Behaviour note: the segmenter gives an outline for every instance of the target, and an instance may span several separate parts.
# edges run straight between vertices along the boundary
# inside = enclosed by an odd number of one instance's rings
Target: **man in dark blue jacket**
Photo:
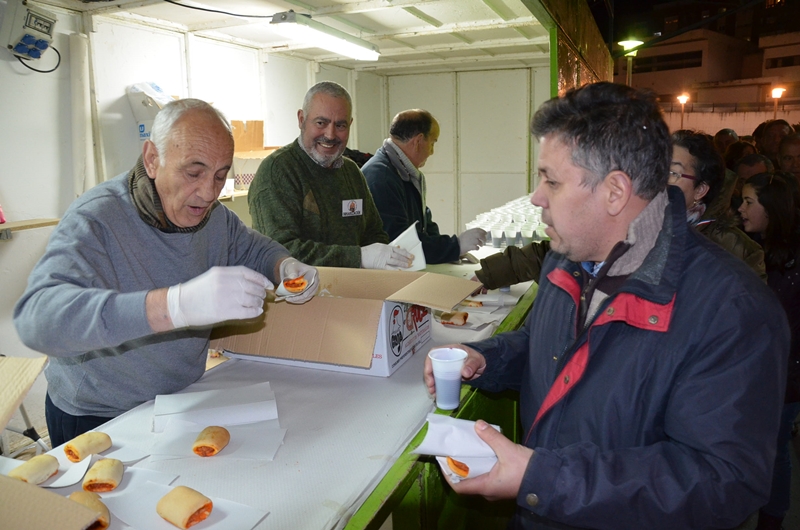
[[[461,377],[483,390],[519,389],[524,433],[522,446],[513,443],[482,421],[476,423],[476,433],[494,449],[499,461],[489,473],[452,485],[455,491],[494,499],[513,498],[518,502],[513,528],[674,529],[734,528],[767,501],[786,376],[790,332],[777,300],[745,264],[691,229],[685,221],[685,202],[677,188],[667,186],[671,150],[669,132],[653,95],[606,82],[587,85],[546,102],[534,115],[531,130],[540,143],[539,184],[530,200],[541,207],[552,247],[542,267],[538,296],[523,329],[460,347],[469,353]],[[430,365],[426,362],[425,379],[431,393],[435,391]]]
[[[468,229],[459,236],[440,234],[438,226],[432,219],[432,214],[426,203],[426,189],[425,176],[420,170],[434,151],[434,146],[439,136],[439,124],[428,111],[417,109],[402,111],[394,118],[390,127],[390,136],[376,154],[361,168],[383,222],[384,228],[392,241],[417,221],[416,228],[427,262],[432,264],[456,261],[470,250],[475,250],[485,242],[486,232],[479,228]]]

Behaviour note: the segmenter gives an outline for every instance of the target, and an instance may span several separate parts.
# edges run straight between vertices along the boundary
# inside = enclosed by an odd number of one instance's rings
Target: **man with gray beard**
[[[362,173],[354,162],[342,156],[348,141],[352,117],[352,102],[349,94],[342,86],[332,82],[319,82],[305,94],[302,109],[298,110],[298,123],[301,133],[297,140],[273,153],[262,162],[249,189],[248,201],[254,229],[283,244],[294,257],[306,263],[322,266],[385,269],[409,268],[414,257],[405,251],[388,245],[389,239]]]

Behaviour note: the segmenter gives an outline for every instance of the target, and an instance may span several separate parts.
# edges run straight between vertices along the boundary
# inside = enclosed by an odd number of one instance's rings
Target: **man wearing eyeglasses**
[[[468,352],[461,379],[485,391],[519,390],[523,434],[517,445],[482,420],[476,421],[475,433],[493,449],[498,461],[489,472],[450,484],[456,493],[515,500],[517,508],[511,529],[666,529],[735,528],[768,500],[787,370],[789,331],[783,310],[768,288],[739,261],[688,227],[683,194],[668,184],[672,149],[669,132],[653,94],[605,82],[586,85],[544,103],[533,117],[531,131],[539,141],[539,183],[530,200],[541,208],[551,249],[544,260],[535,304],[523,327],[479,342],[452,346]],[[436,390],[429,359],[423,374],[430,393]]]

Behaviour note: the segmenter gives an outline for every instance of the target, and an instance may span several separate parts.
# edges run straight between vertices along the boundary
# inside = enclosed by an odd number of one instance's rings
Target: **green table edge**
[[[423,471],[423,465],[419,460],[419,455],[411,453],[423,440],[427,430],[427,423],[412,439],[397,460],[363,503],[345,525],[344,530],[377,530],[389,516],[417,478]],[[534,282],[498,327],[495,334],[518,329],[524,322],[531,308],[539,286]],[[461,397],[461,406],[456,413],[436,409],[437,414],[452,414],[457,418],[479,391],[469,386],[462,384]]]

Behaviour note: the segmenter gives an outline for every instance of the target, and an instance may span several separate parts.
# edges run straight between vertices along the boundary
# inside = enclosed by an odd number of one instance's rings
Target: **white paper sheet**
[[[474,430],[475,422],[432,413],[427,416],[428,424],[428,429],[425,437],[418,447],[411,452],[418,454],[434,455],[442,470],[454,484],[463,479],[452,471],[446,461],[447,455],[469,467],[467,478],[473,478],[490,471],[498,459],[491,447],[482,440]],[[497,430],[501,430],[498,426],[493,425]]]
[[[111,509],[107,502],[108,499],[120,497],[129,502],[135,502],[136,496],[139,489],[146,487],[150,483],[156,483],[165,485],[169,485],[178,478],[177,474],[168,473],[142,468],[125,466],[122,480],[117,488],[109,492],[97,493],[101,496],[101,500]],[[73,492],[82,490],[82,481],[63,488],[58,488],[55,492],[62,495],[67,496]],[[100,458],[93,458],[92,463],[96,462]]]
[[[126,467],[120,484],[114,491],[100,493],[101,499],[111,513],[109,530],[124,530],[132,527],[122,520],[118,513],[124,513],[137,505],[141,492],[153,484],[160,484],[164,486],[168,486],[177,479],[178,475],[138,468]],[[71,493],[82,489],[82,485],[78,484],[70,487],[57,490],[58,493],[68,497]]]
[[[455,458],[470,457],[494,457],[495,453],[488,444],[479,438],[474,429],[475,421],[458,419],[447,416],[432,413],[427,415],[428,429],[425,437],[418,447],[412,453],[439,456],[450,456]],[[496,429],[501,430],[498,426],[493,425]]]
[[[478,301],[482,302],[484,306],[498,306],[502,307],[511,306],[515,306],[518,302],[520,296],[510,292],[503,292],[499,290],[490,290],[485,294],[469,295],[470,300]]]
[[[390,246],[400,247],[401,249],[405,250],[414,255],[414,260],[410,268],[399,270],[418,271],[423,269],[427,266],[423,249],[417,233],[416,227],[417,221],[410,226],[402,233],[390,243]]]
[[[236,425],[277,419],[277,406],[268,382],[229,389],[166,395],[158,395],[155,400],[153,428],[153,432],[160,433],[170,419],[185,421],[205,425]]]
[[[281,429],[277,419],[242,425],[222,425],[229,431],[231,439],[229,443],[222,451],[210,458],[217,459],[223,458],[246,459],[269,461],[273,460],[285,437],[286,429]],[[193,453],[191,448],[198,434],[206,426],[178,420],[171,420],[167,424],[163,433],[156,435],[150,458],[150,462],[168,458],[193,458],[199,461],[205,459]]]
[[[41,487],[54,488],[60,488],[67,487],[80,482],[94,459],[90,457],[76,463],[69,460],[63,450],[66,443],[50,450],[46,454],[56,457],[59,462],[58,472],[52,477],[40,484]],[[114,444],[112,439],[112,447],[102,453],[103,457],[115,458],[125,463],[134,462],[143,458],[148,455],[134,448],[124,447],[118,444]],[[25,462],[0,456],[0,473],[6,475],[12,469]]]
[[[56,488],[68,486],[77,483],[82,479],[90,464],[92,458],[85,458],[82,462],[73,463],[67,459],[61,446],[46,453],[51,455],[57,458],[59,462],[59,467],[56,474],[39,485],[40,487]],[[0,457],[0,473],[6,475],[13,469],[24,463],[23,460],[12,459],[5,457]]]
[[[142,530],[175,530],[175,526],[160,517],[156,511],[157,502],[171,490],[173,486],[148,482],[137,488],[135,492],[124,496],[104,497],[104,501],[111,511],[125,523],[134,528]],[[213,508],[209,518],[193,527],[199,530],[250,530],[262,520],[269,513],[239,503],[207,495],[213,501]],[[128,500],[124,497],[133,497]]]

